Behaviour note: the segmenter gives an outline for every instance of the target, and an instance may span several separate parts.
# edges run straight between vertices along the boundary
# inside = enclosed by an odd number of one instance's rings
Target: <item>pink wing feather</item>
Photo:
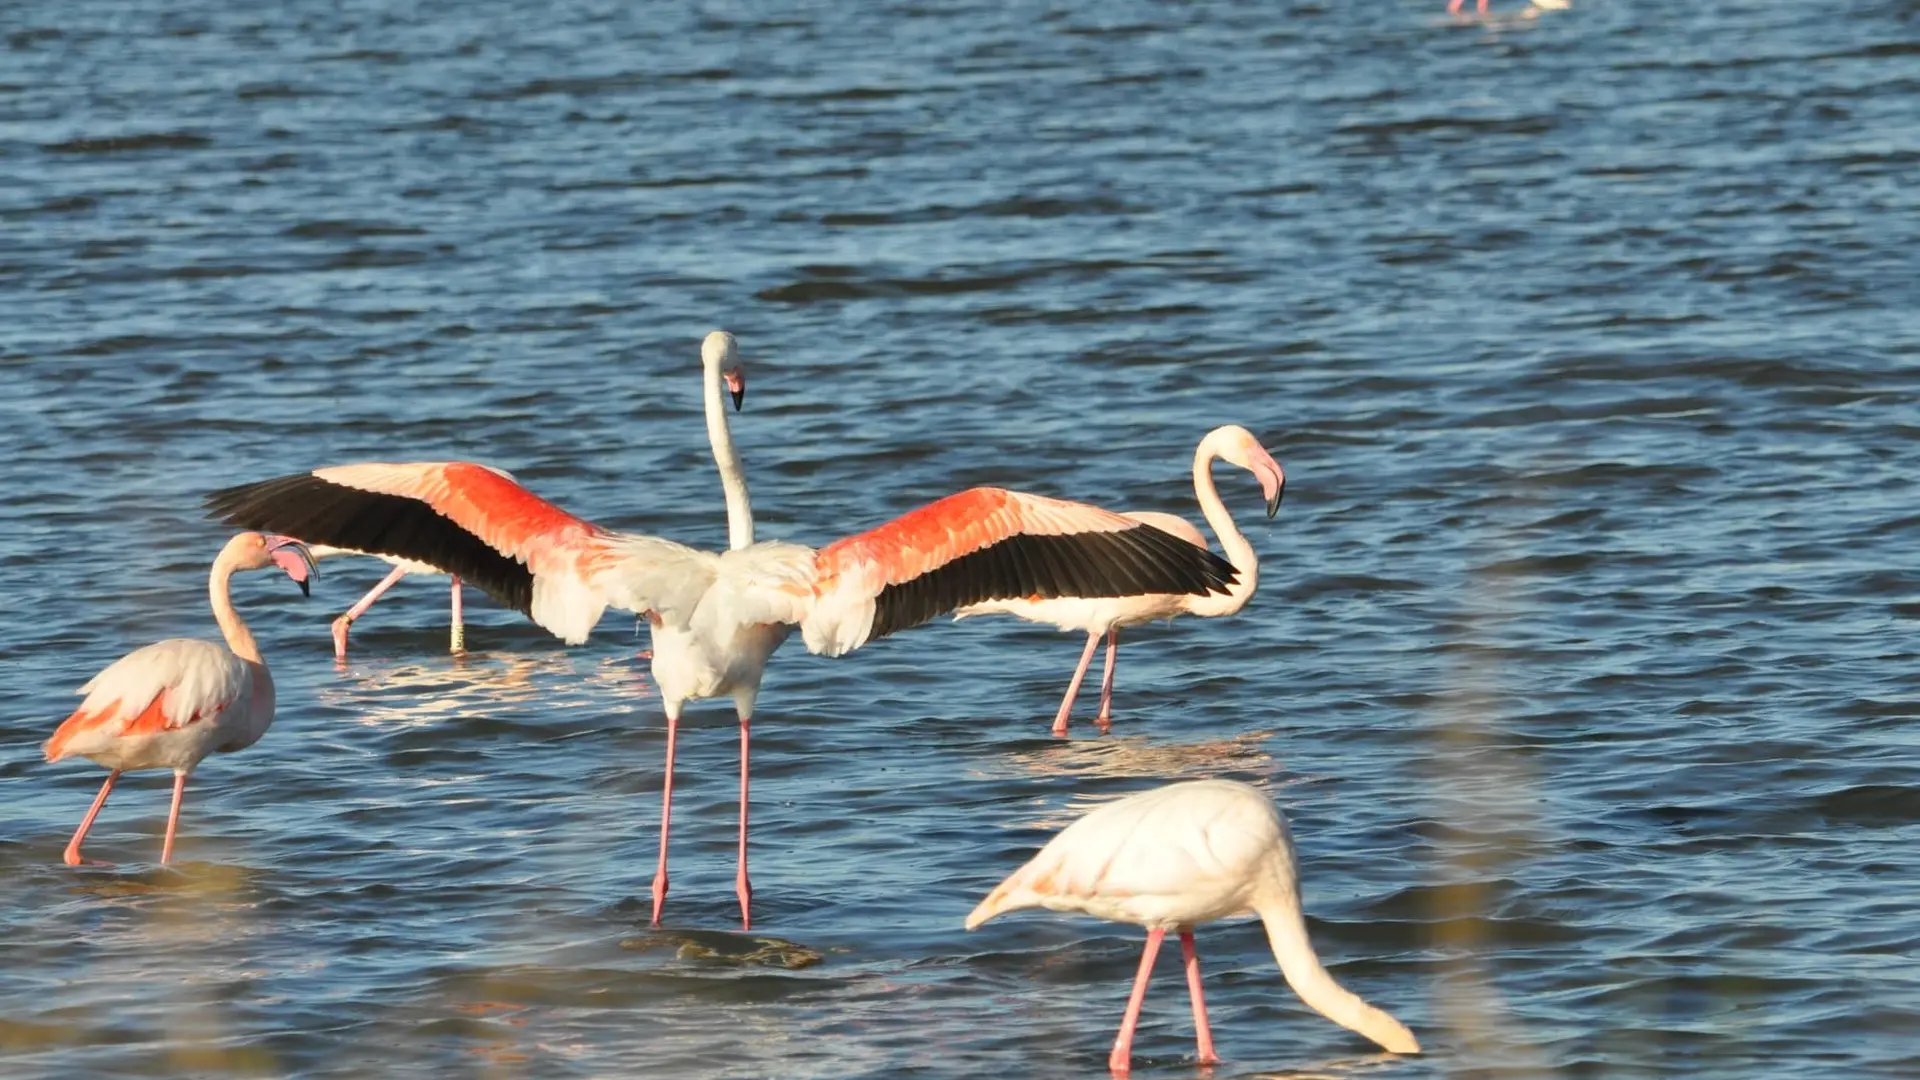
[[[1234,574],[1229,564],[1137,520],[1090,505],[984,486],[954,494],[822,549],[815,559],[814,600],[800,624],[809,650],[839,656],[891,631],[980,600],[1011,598],[1031,591],[1034,598],[1223,590]]]
[[[235,701],[250,696],[253,673],[247,664],[224,647],[196,639],[170,639],[145,646],[115,661],[81,688],[86,698],[43,745],[47,760],[54,761],[70,754],[84,754],[99,743],[131,735],[155,734],[217,717]]]
[[[364,463],[316,469],[311,474],[321,480],[362,491],[401,496],[424,502],[442,516],[503,554],[525,563],[536,575],[576,570],[583,543],[604,531],[525,489],[504,472],[471,462],[398,463]]]

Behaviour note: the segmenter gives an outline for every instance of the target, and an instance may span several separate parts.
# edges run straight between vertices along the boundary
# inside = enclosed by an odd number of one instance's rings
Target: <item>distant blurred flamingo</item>
[[[727,504],[730,550],[715,555],[654,537],[614,532],[573,516],[495,471],[464,462],[367,463],[325,468],[213,492],[206,504],[220,520],[362,551],[416,560],[454,572],[570,643],[583,642],[608,606],[646,615],[652,629],[652,673],[663,698],[667,723],[660,858],[652,889],[654,922],[658,925],[668,886],[667,849],[678,720],[687,699],[731,697],[739,720],[741,757],[738,895],[744,926],[751,927],[747,847],[750,722],[767,661],[796,625],[811,652],[834,657],[967,604],[1005,597],[1105,596],[1222,591],[1234,580],[1232,565],[1143,523],[1089,506],[995,488],[965,490],[820,550],[778,541],[756,542],[746,479],[728,427],[723,391],[740,406],[746,386],[733,335],[715,330],[702,345],[706,423]]]
[[[1569,10],[1571,0],[1530,0],[1530,5],[1522,14],[1522,18],[1536,18],[1542,11],[1553,10]],[[1465,0],[1450,0],[1446,11],[1451,15],[1459,15]],[[1488,15],[1488,0],[1477,0],[1476,11],[1479,16]]]
[[[144,646],[112,663],[81,688],[87,697],[44,744],[45,759],[50,763],[78,754],[111,769],[106,780],[64,852],[65,864],[81,864],[81,844],[122,771],[171,767],[176,776],[160,864],[171,860],[186,778],[207,753],[238,751],[255,743],[272,723],[275,701],[274,684],[252,634],[231,603],[229,581],[233,572],[281,566],[306,594],[314,568],[311,555],[300,541],[245,531],[229,540],[213,563],[209,581],[210,601],[226,642],[225,648],[200,639],[170,639]]]
[[[1199,1065],[1217,1063],[1206,1014],[1193,928],[1205,922],[1251,914],[1260,917],[1286,981],[1308,1006],[1396,1054],[1419,1053],[1418,1041],[1402,1023],[1340,986],[1322,966],[1310,943],[1301,909],[1296,854],[1285,820],[1265,794],[1247,784],[1223,780],[1201,780],[1163,786],[1102,806],[1069,826],[993,890],[965,919],[968,931],[1001,914],[1034,906],[1145,926],[1149,933],[1128,1005],[1109,1058],[1112,1073],[1129,1072],[1131,1043],[1156,955],[1167,929],[1177,930],[1182,945],[1196,1031]]]
[[[1217,458],[1251,472],[1259,479],[1266,499],[1269,520],[1276,514],[1284,492],[1284,471],[1250,432],[1237,425],[1224,425],[1209,432],[1197,447],[1193,463],[1193,484],[1205,519],[1222,541],[1223,550],[1237,573],[1237,581],[1222,594],[1151,594],[1101,598],[1007,599],[969,605],[957,611],[954,618],[1000,613],[1088,634],[1086,645],[1051,728],[1053,735],[1065,736],[1071,710],[1095,650],[1103,634],[1108,640],[1097,725],[1106,730],[1110,722],[1118,627],[1143,624],[1184,614],[1213,617],[1235,614],[1250,600],[1258,585],[1258,558],[1221,501],[1211,475],[1211,463]],[[1126,512],[1124,516],[1150,525],[1206,550],[1207,541],[1195,527],[1177,516],[1151,512]]]

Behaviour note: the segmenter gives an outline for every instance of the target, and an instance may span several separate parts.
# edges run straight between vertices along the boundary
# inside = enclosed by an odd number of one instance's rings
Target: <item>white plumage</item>
[[[64,756],[84,756],[110,769],[189,768],[215,749],[238,750],[252,744],[263,734],[274,710],[273,682],[227,648],[206,640],[168,639],[142,647],[113,662],[80,689],[86,696],[75,712],[94,721],[76,730],[63,745]],[[142,725],[140,731],[128,732],[135,721],[153,710],[159,723]]]
[[[274,684],[251,633],[230,602],[230,576],[237,571],[282,567],[306,592],[313,569],[313,557],[299,541],[247,532],[232,537],[214,561],[209,577],[209,596],[226,646],[195,639],[169,639],[142,647],[110,664],[82,687],[83,702],[43,744],[47,762],[82,755],[111,770],[63,855],[69,866],[80,863],[82,842],[122,771],[167,767],[175,772],[174,794],[161,856],[162,865],[170,861],[187,776],[208,753],[243,750],[261,738],[274,718]]]
[[[1213,1058],[1191,930],[1202,923],[1251,913],[1263,921],[1275,956],[1289,985],[1313,1009],[1395,1053],[1418,1053],[1418,1042],[1403,1024],[1340,986],[1323,968],[1307,937],[1296,873],[1296,854],[1285,820],[1267,796],[1252,786],[1227,780],[1200,780],[1159,787],[1101,807],[1070,825],[991,892],[965,919],[969,931],[1001,914],[1034,906],[1145,926],[1150,932],[1138,978],[1109,1063],[1116,1071],[1126,1072],[1132,1036],[1155,953],[1166,930],[1179,931],[1187,959],[1202,1064]]]
[[[1211,464],[1216,458],[1251,472],[1261,483],[1270,519],[1276,513],[1285,488],[1284,470],[1249,431],[1237,425],[1224,425],[1209,432],[1197,446],[1191,469],[1196,496],[1206,520],[1221,540],[1223,551],[1236,572],[1236,579],[1225,591],[1203,595],[1160,593],[1088,598],[1078,597],[997,599],[957,609],[955,619],[988,614],[1004,614],[1090,635],[1050,730],[1057,736],[1066,736],[1072,707],[1099,641],[1104,634],[1108,645],[1096,723],[1103,731],[1109,728],[1119,628],[1189,615],[1217,617],[1235,614],[1250,600],[1258,585],[1259,559],[1223,504],[1211,475]],[[1206,551],[1206,538],[1186,520],[1170,514],[1142,511],[1125,513],[1120,517],[1144,523]]]

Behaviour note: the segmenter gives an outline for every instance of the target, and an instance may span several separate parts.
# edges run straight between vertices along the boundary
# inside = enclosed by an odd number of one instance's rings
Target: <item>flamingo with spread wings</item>
[[[492,469],[464,462],[347,465],[230,488],[207,496],[214,516],[355,550],[412,558],[458,574],[571,644],[584,641],[607,607],[645,614],[652,629],[652,673],[666,706],[667,736],[659,863],[652,887],[654,923],[658,923],[668,889],[667,852],[678,720],[688,699],[730,698],[740,727],[740,819],[736,884],[744,926],[751,928],[751,887],[747,869],[750,721],[768,658],[796,626],[810,651],[833,657],[971,603],[1008,598],[1224,592],[1234,580],[1234,567],[1217,556],[1136,520],[1077,503],[985,486],[960,492],[819,550],[781,541],[756,542],[745,474],[727,424],[724,394],[730,391],[738,409],[746,388],[734,336],[715,330],[702,344],[706,423],[727,504],[730,550],[712,554],[663,539],[606,530],[560,509]]]
[[[171,767],[176,776],[160,862],[163,866],[171,861],[187,776],[210,753],[242,750],[259,740],[274,719],[275,686],[252,634],[231,603],[230,580],[233,572],[281,567],[307,593],[314,568],[311,556],[299,541],[245,531],[229,540],[213,563],[208,584],[212,605],[226,647],[198,639],[169,639],[144,646],[110,664],[80,689],[87,697],[43,745],[48,763],[77,754],[107,767],[111,771],[63,854],[67,865],[81,864],[81,845],[122,771]]]
[[[1258,584],[1258,557],[1221,500],[1210,472],[1216,458],[1249,471],[1261,482],[1269,520],[1277,513],[1284,490],[1285,472],[1250,432],[1236,424],[1214,428],[1198,445],[1193,462],[1193,483],[1204,517],[1220,539],[1223,550],[1237,572],[1237,579],[1223,594],[1151,594],[1093,598],[1002,599],[961,607],[954,618],[998,613],[1087,633],[1089,637],[1051,729],[1056,737],[1067,734],[1069,716],[1094,652],[1104,634],[1107,644],[1099,713],[1095,722],[1104,732],[1110,725],[1118,628],[1186,615],[1217,617],[1235,614],[1250,600]],[[1183,518],[1163,513],[1131,512],[1124,514],[1204,549],[1208,545],[1203,535]]]

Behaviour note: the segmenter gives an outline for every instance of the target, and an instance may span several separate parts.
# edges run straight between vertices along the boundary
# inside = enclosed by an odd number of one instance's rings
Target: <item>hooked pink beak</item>
[[[1277,514],[1284,493],[1285,475],[1281,465],[1262,449],[1254,462],[1253,471],[1261,484],[1267,505],[1267,515],[1270,520]]]
[[[746,391],[746,387],[743,373],[737,369],[723,374],[726,386],[731,395],[737,412],[742,406]]]
[[[282,568],[301,588],[303,595],[310,595],[310,580],[317,580],[317,566],[309,549],[299,540],[284,536],[270,535],[265,537],[267,550],[274,564]]]

